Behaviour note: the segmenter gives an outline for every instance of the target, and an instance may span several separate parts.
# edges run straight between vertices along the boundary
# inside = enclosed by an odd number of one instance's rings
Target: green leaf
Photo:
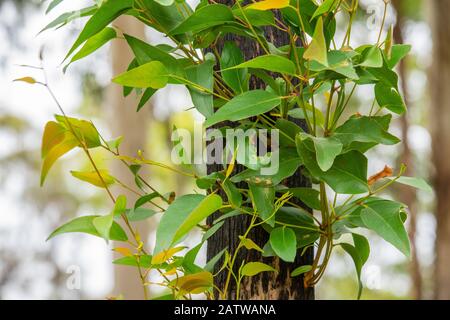
[[[296,172],[302,163],[300,158],[294,149],[289,148],[285,148],[275,151],[273,157],[278,157],[280,161],[278,168],[275,174],[271,175],[266,174],[262,174],[262,170],[253,170],[249,169],[242,172],[232,177],[231,181],[235,183],[246,181],[246,182],[267,187],[271,186],[275,186],[281,183],[282,181],[291,176]]]
[[[383,65],[383,56],[381,50],[376,46],[371,46],[370,48],[366,49],[367,50],[363,53],[364,59],[364,60],[358,65],[362,67],[381,68]]]
[[[164,6],[160,4],[153,0],[144,0],[139,3],[143,3],[145,11],[145,16],[149,16],[157,23],[151,23],[146,20],[146,24],[164,34],[167,34],[169,29],[170,30],[174,28],[181,23],[186,19],[186,13],[191,15],[192,10],[187,2],[183,3],[183,10],[179,10],[180,8],[179,3],[175,2],[169,6]],[[183,35],[175,36],[176,40],[180,41],[185,43],[187,39],[186,35],[182,34]]]
[[[137,107],[137,111],[139,112],[156,92],[158,90],[151,88],[147,88],[144,92],[141,98]]]
[[[223,189],[225,192],[230,203],[234,205],[236,207],[240,207],[242,204],[242,196],[241,194],[235,185],[228,179],[222,184]]]
[[[303,248],[312,244],[320,237],[319,228],[315,224],[312,214],[303,209],[290,207],[282,207],[276,214],[276,226],[282,227],[286,224],[296,226],[298,227],[293,229],[297,239],[297,248]]]
[[[346,225],[352,228],[359,227],[363,228],[367,228],[361,218],[361,214],[362,210],[368,207],[376,211],[381,211],[388,212],[393,215],[399,214],[405,206],[398,202],[387,200],[380,198],[375,197],[371,197],[366,200],[355,204],[357,204],[356,208],[354,203],[349,204],[346,206],[336,208],[337,215],[341,215],[341,212],[345,212],[347,209],[348,218],[342,221],[346,222]],[[349,208],[347,206],[354,207],[354,211],[348,211]]]
[[[132,50],[134,54],[139,65],[143,65],[149,62],[154,61],[158,61],[162,63],[168,72],[170,74],[177,75],[184,78],[185,74],[183,68],[179,60],[178,60],[169,53],[158,46],[153,46],[139,39],[126,34],[124,34],[125,39]],[[172,79],[168,79],[173,83],[178,83],[178,81],[173,81]]]
[[[361,260],[361,258],[357,249],[351,245],[346,243],[342,243],[341,246],[351,257],[353,260],[357,274],[358,282],[358,299],[360,299],[362,291],[361,272],[363,264]]]
[[[92,222],[99,235],[107,241],[111,240],[110,235],[111,229],[113,225],[115,216],[126,212],[126,203],[127,201],[125,196],[121,195],[116,199],[114,208],[110,214],[102,216],[95,218]]]
[[[270,54],[268,55],[259,56],[255,58],[228,69],[226,70],[232,69],[253,68],[258,69],[262,69],[267,71],[276,72],[283,74],[296,75],[296,69],[294,63],[288,59],[284,57],[277,55]]]
[[[135,256],[130,256],[117,259],[113,261],[113,264],[120,265],[136,267],[141,266],[139,267],[146,268],[150,268],[151,264],[152,256],[148,255],[143,255],[139,256],[139,262],[137,257]]]
[[[142,221],[147,219],[155,215],[157,212],[151,209],[145,208],[134,208],[126,211],[126,214],[129,221],[132,222]]]
[[[203,7],[197,10],[190,16],[184,21],[172,30],[170,32],[171,35],[175,35],[182,34],[190,32],[196,33],[214,26],[222,25],[228,22],[234,22],[234,17],[232,12],[229,7],[221,4],[211,4]]]
[[[237,209],[235,209],[217,218],[214,222],[214,224],[219,223],[221,221],[237,216],[242,215],[243,213]]]
[[[39,34],[51,28],[57,27],[61,27],[74,20],[80,18],[92,15],[97,11],[97,6],[94,5],[83,9],[69,12],[66,12],[60,15],[55,19],[44,27],[39,33]]]
[[[284,227],[278,227],[280,228],[273,229],[270,234],[270,242],[271,246],[276,254],[283,260],[287,262],[294,262],[297,252],[297,239],[295,233],[292,229]]]
[[[73,176],[78,179],[89,183],[93,185],[98,187],[103,188],[107,187],[115,183],[115,179],[111,176],[107,170],[103,170],[101,168],[99,171],[101,178],[99,176],[97,172],[98,171],[86,172],[71,171],[72,176]]]
[[[203,195],[195,194],[190,195],[185,195],[178,198],[170,205],[163,215],[159,224],[156,234],[156,242],[154,252],[156,254],[171,247],[181,240],[195,225],[220,208],[222,201],[220,197],[213,194],[207,197]]]
[[[247,71],[245,68],[236,70],[228,69],[242,63],[244,60],[242,53],[238,47],[235,43],[230,41],[226,41],[223,48],[222,53],[220,60],[220,65],[222,77],[225,82],[236,94],[240,94],[248,90],[248,85],[246,80],[247,76]]]
[[[370,253],[370,246],[368,240],[363,236],[353,233],[352,232],[352,236],[354,244],[354,245],[358,252],[361,259],[362,265],[364,265],[367,261],[369,257]]]
[[[335,9],[339,1],[335,0],[325,0],[316,10],[313,15],[311,19],[312,20],[317,17],[321,15],[323,15],[330,12]]]
[[[281,191],[291,192],[293,195],[304,203],[311,209],[320,210],[321,207],[319,198],[320,196],[320,192],[314,189],[308,188],[293,188],[284,190]]]
[[[394,212],[382,210],[375,211],[374,209],[367,207],[361,211],[361,218],[366,227],[374,231],[385,240],[393,245],[409,258],[410,256],[410,247],[409,238],[400,216],[400,212]]]
[[[195,264],[195,261],[199,252],[203,245],[203,242],[188,251],[184,256],[182,263],[183,268],[186,274],[192,274],[197,273],[202,271],[202,268]],[[213,272],[209,270],[205,270],[211,272]]]
[[[273,215],[275,208],[274,201],[275,203],[275,191],[274,187],[268,187],[258,186],[253,184],[249,184],[249,188],[252,195],[252,199],[256,210],[262,220],[273,227],[275,223],[275,215]]]
[[[70,64],[74,62],[82,59],[96,51],[111,40],[117,36],[116,31],[112,28],[107,27],[92,37],[88,40],[86,42],[83,46],[72,58],[69,64],[64,67],[64,72]]]
[[[356,142],[381,144],[386,145],[394,145],[400,142],[400,139],[388,133],[386,129],[391,121],[393,115],[390,114],[380,117],[353,116],[342,125],[335,130],[333,136],[339,139],[346,147],[351,146],[352,143]],[[384,125],[386,122],[387,126]]]
[[[72,54],[79,46],[87,40],[101,31],[113,21],[125,12],[132,8],[134,0],[105,0],[98,9],[96,13],[92,16],[86,24],[84,28],[68,53],[65,59]]]
[[[157,89],[165,87],[168,81],[168,74],[166,69],[162,63],[158,61],[153,61],[133,69],[126,72],[114,78],[112,81],[121,85],[126,86],[138,88],[152,88]]]
[[[221,221],[216,223],[203,234],[202,241],[203,242],[207,241],[207,240],[211,237],[223,226],[224,222],[225,221]]]
[[[207,262],[204,268],[205,271],[213,272],[215,266],[220,260],[227,250],[227,248],[225,248],[217,254],[210,260]]]
[[[134,209],[136,209],[142,206],[147,203],[151,202],[154,199],[160,197],[159,193],[155,192],[153,192],[153,193],[145,195],[136,200],[134,207]]]
[[[51,234],[47,239],[47,241],[51,239],[56,236],[66,233],[84,233],[96,236],[101,238],[101,236],[95,227],[93,223],[94,219],[98,218],[100,216],[85,216],[83,217],[76,218],[58,228],[54,231]],[[109,235],[110,240],[117,241],[127,241],[128,237],[119,224],[113,222]]]
[[[315,153],[311,150],[312,146],[308,148],[306,145],[307,139],[303,142],[297,139],[297,147],[303,163],[311,174],[315,177],[324,181],[336,192],[344,194],[361,194],[369,191],[367,180],[367,168],[368,160],[363,154],[357,151],[351,151],[341,155],[336,158],[333,165],[329,170],[325,172],[321,170],[316,161]]]
[[[110,214],[103,216],[98,217],[93,220],[92,222],[99,235],[107,241],[111,240],[110,239],[110,231],[112,227],[114,220],[114,215],[115,214],[111,213]]]
[[[113,211],[114,216],[115,215],[119,215],[126,212],[127,204],[127,200],[125,196],[123,195],[121,195],[117,197]]]
[[[48,6],[45,13],[47,14],[55,8],[61,3],[64,1],[62,0],[52,0]]]
[[[265,113],[273,109],[281,103],[281,98],[273,93],[261,90],[253,90],[244,93],[234,98],[223,106],[212,116],[205,121],[205,126],[209,127],[220,122],[227,121],[236,121],[244,119],[264,113]]]
[[[317,160],[319,166],[322,171],[328,171],[332,166],[336,157],[341,153],[343,147],[342,143],[338,140],[334,138],[330,137],[326,138],[322,138],[312,137],[314,144],[316,152],[316,156]]]
[[[328,61],[327,48],[324,34],[323,21],[321,16],[317,22],[312,41],[309,46],[304,53],[303,58],[307,60],[314,60],[325,66],[328,66]]]
[[[241,275],[245,276],[249,276],[251,277],[263,272],[278,272],[273,267],[263,263],[259,262],[249,262],[242,267],[241,271]]]
[[[119,148],[123,141],[123,136],[120,136],[112,140],[108,141],[107,142],[108,147],[114,150],[117,150]]]
[[[207,59],[204,63],[192,66],[185,69],[187,79],[203,88],[209,90],[209,92],[213,92],[214,80],[213,73],[213,69],[215,65],[215,61],[211,59]],[[191,86],[187,86],[191,96],[194,105],[197,110],[203,115],[207,118],[212,116],[214,114],[213,99],[213,94],[201,91]]]
[[[310,265],[303,265],[305,266],[301,266],[295,269],[291,272],[291,277],[297,277],[306,273],[310,272],[312,270],[312,266]]]
[[[403,99],[399,93],[397,88],[389,86],[380,82],[375,85],[375,93],[376,99],[380,107],[381,108],[385,108],[395,113],[400,115],[405,113],[407,109]]]
[[[177,243],[193,228],[199,223],[205,219],[210,215],[220,209],[222,205],[222,198],[215,194],[210,194],[189,214],[181,226],[177,230],[172,240],[172,244]]]
[[[328,71],[332,71],[344,76],[348,78],[356,81],[359,77],[354,68],[352,62],[344,52],[335,50],[331,50],[327,55],[328,63],[327,65],[314,61],[310,62],[309,69],[316,72]]]
[[[433,191],[432,187],[424,180],[419,178],[411,177],[403,177],[405,176],[398,178],[392,178],[398,183],[416,188],[420,190],[432,193]]]
[[[164,6],[169,6],[173,4],[174,2],[174,0],[156,0],[154,1]]]
[[[101,146],[100,136],[97,130],[93,124],[89,121],[77,119],[59,115],[55,115],[56,120],[63,126],[71,136],[74,132],[77,138],[87,145],[88,148],[95,148]]]
[[[240,8],[232,10],[235,17],[244,21],[248,20],[249,23],[253,26],[259,27],[262,26],[274,25],[275,24],[273,12],[269,11],[265,11],[257,10],[249,8],[245,8],[244,7],[242,11]]]
[[[387,63],[389,68],[392,69],[404,58],[408,55],[412,47],[411,45],[398,44],[394,45],[393,45],[390,58],[389,58]]]

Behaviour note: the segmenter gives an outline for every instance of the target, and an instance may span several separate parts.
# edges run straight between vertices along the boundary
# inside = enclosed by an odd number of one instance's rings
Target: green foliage
[[[147,159],[140,152],[136,159],[119,153],[120,139],[105,143],[91,122],[60,116],[46,125],[42,146],[42,184],[55,161],[73,149],[80,149],[88,156],[93,168],[86,172],[72,171],[74,177],[106,190],[116,207],[107,215],[77,218],[55,230],[48,239],[67,232],[82,232],[117,241],[128,241],[127,236],[115,219],[121,219],[128,232],[132,249],[116,248],[124,257],[113,262],[138,268],[141,275],[155,269],[163,276],[163,284],[172,291],[170,298],[186,298],[201,292],[211,299],[214,276],[227,272],[224,288],[217,288],[221,298],[226,299],[231,280],[236,281],[238,296],[242,277],[251,277],[263,272],[277,272],[273,266],[256,261],[237,261],[239,250],[252,250],[266,257],[274,256],[291,263],[313,245],[318,247],[312,265],[292,266],[291,279],[313,286],[321,279],[334,248],[341,247],[354,261],[361,295],[361,273],[371,251],[367,239],[354,233],[354,228],[364,228],[378,235],[409,257],[410,249],[405,223],[405,207],[397,202],[380,198],[383,191],[395,182],[430,192],[429,186],[421,179],[402,177],[404,169],[401,165],[396,175],[389,167],[368,178],[368,151],[379,145],[395,145],[401,141],[389,132],[392,116],[405,114],[406,107],[400,92],[395,67],[410,51],[410,46],[391,43],[391,39],[353,49],[351,45],[352,23],[357,12],[344,1],[330,0],[264,0],[245,6],[239,1],[232,7],[203,1],[193,10],[185,0],[104,0],[78,12],[65,12],[43,30],[60,27],[81,16],[91,16],[65,58],[73,62],[88,56],[107,43],[123,36],[111,24],[122,14],[132,15],[147,26],[161,32],[171,40],[172,45],[154,45],[128,35],[123,35],[134,56],[127,71],[113,78],[114,82],[123,86],[125,95],[145,89],[138,104],[138,111],[156,91],[169,84],[186,86],[195,109],[205,117],[205,129],[229,121],[238,129],[258,128],[280,131],[279,150],[270,150],[280,158],[279,170],[269,175],[262,174],[262,158],[253,148],[249,157],[237,154],[238,149],[249,146],[247,140],[232,151],[232,163],[206,177]],[[123,185],[106,170],[97,167],[90,154],[91,149],[103,147],[129,168],[135,179],[140,198],[128,209],[124,197],[115,198],[108,188],[114,183]],[[195,179],[198,187],[210,195],[197,194],[179,195],[157,192],[139,173],[142,166],[157,166]],[[196,257],[204,243],[232,219],[245,214],[250,222],[245,234],[236,234],[237,248],[225,248],[202,267],[196,264]],[[156,243],[151,257],[146,251],[142,239],[131,223],[151,217],[158,213],[162,214],[156,233]],[[355,91],[360,85],[373,88],[373,106],[368,114],[350,114],[349,105]],[[237,41],[227,41],[229,34],[246,39],[262,50],[246,62]],[[277,47],[264,34],[262,26],[277,28],[290,40],[285,46]],[[300,171],[311,180],[312,188],[285,187],[284,181]],[[343,44],[336,43],[336,14],[338,10],[348,17],[348,23]],[[194,228],[203,231],[202,241],[186,252],[180,244]],[[248,236],[255,227],[263,227],[270,235],[263,249]],[[249,89],[250,76],[265,83],[259,88]],[[203,225],[203,221],[216,212],[220,213],[212,225]],[[17,80],[33,84],[43,84],[29,76]],[[63,0],[53,0],[47,10],[55,10]],[[246,170],[236,174],[235,164],[245,165]],[[302,119],[308,130],[302,129],[294,119]],[[274,19],[274,8],[281,12],[281,18]],[[256,163],[250,163],[250,157],[257,158]],[[150,284],[142,277],[144,287]],[[351,236],[353,243],[346,241]]]
[[[270,244],[275,253],[283,260],[287,262],[294,262],[297,252],[297,241],[295,233],[292,229],[284,227],[280,227],[272,230],[270,234]]]

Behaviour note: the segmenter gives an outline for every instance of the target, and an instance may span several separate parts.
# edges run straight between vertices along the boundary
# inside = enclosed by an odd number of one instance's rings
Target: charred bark
[[[309,248],[302,256],[299,250],[295,263],[286,263],[277,258],[263,258],[258,251],[241,249],[237,259],[237,269],[242,261],[254,262],[259,261],[273,266],[279,273],[262,273],[253,277],[245,277],[241,283],[240,298],[247,300],[260,300],[264,299],[279,300],[314,300],[314,288],[304,288],[303,277],[291,278],[289,273],[299,266],[312,264],[314,253],[313,248]],[[208,261],[226,247],[232,254],[239,243],[239,235],[243,235],[248,227],[251,217],[242,215],[226,220],[222,228],[208,241],[207,250]],[[227,36],[224,40],[234,41],[242,51],[246,61],[264,53],[256,41],[236,36]],[[265,34],[267,39],[277,47],[289,44],[288,35],[275,28],[265,28]],[[286,180],[283,184],[289,187],[311,187],[310,181],[303,176],[300,168],[292,177]],[[254,228],[248,237],[262,248],[268,240],[269,236],[267,232],[261,228]],[[215,279],[215,286],[223,289],[227,273],[222,271]],[[253,76],[250,81],[251,89],[264,88],[264,83]],[[236,284],[232,282],[227,293],[230,299],[236,299]],[[208,173],[224,170],[222,165],[208,165]],[[209,225],[220,215],[217,213],[208,219]],[[221,0],[220,3],[232,5],[233,1]],[[218,43],[216,48],[221,51],[222,44]],[[240,171],[244,169],[238,165],[235,170]],[[297,123],[306,130],[304,123]],[[219,262],[217,267],[221,267]]]

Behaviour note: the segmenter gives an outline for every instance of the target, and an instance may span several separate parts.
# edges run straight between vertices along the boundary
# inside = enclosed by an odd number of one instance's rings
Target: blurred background
[[[44,26],[63,12],[79,9],[84,1],[67,1],[46,16],[47,1],[31,0],[0,0],[0,299],[91,299],[122,295],[127,299],[140,298],[141,289],[134,268],[118,267],[111,263],[113,258],[112,245],[106,246],[104,240],[78,234],[63,235],[56,241],[44,242],[51,231],[65,221],[77,216],[108,213],[109,203],[101,189],[78,183],[70,174],[69,170],[81,170],[90,166],[81,154],[75,151],[61,159],[52,170],[44,188],[39,187],[40,165],[40,144],[43,128],[57,110],[49,95],[42,87],[13,82],[16,77],[31,76],[42,80],[42,71],[19,66],[24,65],[40,65],[40,53],[51,86],[68,114],[93,120],[103,135],[109,138],[124,136],[123,154],[134,155],[138,149],[144,150],[147,158],[162,162],[169,162],[172,145],[170,138],[173,126],[190,129],[201,117],[188,109],[192,106],[188,93],[181,87],[170,86],[158,92],[140,112],[136,114],[137,96],[123,97],[121,87],[110,84],[111,76],[125,71],[132,58],[124,41],[117,40],[80,63],[74,63],[64,75],[61,62],[83,24],[79,21],[55,31],[39,32]],[[405,142],[395,147],[380,147],[370,154],[370,173],[379,172],[386,164],[397,169],[402,162],[408,165],[408,174],[425,178],[434,185],[434,194],[400,188],[391,190],[391,196],[401,200],[409,206],[408,226],[414,253],[411,260],[407,260],[394,248],[380,239],[369,235],[372,246],[371,256],[363,271],[364,299],[450,299],[450,152],[450,25],[447,15],[450,10],[450,0],[391,0],[386,25],[395,24],[395,42],[412,44],[411,54],[399,67],[402,86],[409,110],[407,117],[396,120],[391,130]],[[358,290],[352,260],[337,251],[324,279],[317,289],[317,299],[354,299]],[[376,41],[383,14],[384,0],[360,0],[360,16],[355,26],[352,46]],[[167,172],[154,169],[145,173],[152,183],[165,192],[174,191],[178,194],[194,190],[193,181]],[[121,18],[113,24],[128,33],[156,44],[166,42],[165,38],[130,18]],[[115,167],[110,156],[96,150],[95,158],[126,183],[131,179],[125,167]],[[360,89],[353,102],[353,108],[369,109],[372,101],[372,88]],[[152,227],[156,222],[151,220],[139,226],[140,233],[147,236],[151,247],[153,239]]]

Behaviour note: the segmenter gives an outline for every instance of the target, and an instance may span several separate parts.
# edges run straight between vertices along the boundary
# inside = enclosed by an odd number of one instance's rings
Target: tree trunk
[[[124,140],[120,148],[122,154],[132,156],[136,155],[137,150],[145,148],[149,122],[151,115],[148,108],[143,108],[139,113],[135,112],[138,102],[135,92],[131,93],[128,97],[124,98],[121,86],[112,84],[110,88],[107,109],[111,133],[114,137],[123,136]],[[128,300],[144,299],[143,290],[137,270],[135,275],[130,273],[130,267],[116,265],[114,268],[115,283],[114,294],[121,294]],[[112,70],[114,75],[120,74],[126,70],[129,64],[134,57],[131,52],[125,40],[117,40],[112,42],[111,50]],[[145,39],[145,25],[131,17],[123,16],[115,21],[114,25],[118,27],[121,31],[141,39]],[[115,162],[112,171],[113,175],[119,178],[120,181],[130,186],[134,186],[134,178],[127,167],[121,163]],[[150,226],[147,221],[138,224],[134,224],[143,238],[148,236],[150,232]],[[118,187],[115,191],[116,195],[123,194],[127,197],[128,203],[133,203],[136,199],[136,195],[128,191]]]
[[[450,82],[450,25],[448,21],[448,12],[450,12],[450,0],[436,0],[432,1],[433,17],[433,43],[434,47],[433,58],[433,64],[430,76],[432,107],[431,117],[433,121],[431,125],[433,138],[433,160],[435,167],[435,171],[434,184],[437,198],[436,217],[437,226],[435,247],[436,245],[435,280],[435,298],[448,300],[450,297],[450,274],[449,270],[450,262],[450,149],[450,91],[447,86]]]
[[[412,287],[411,294],[414,299],[419,300],[423,298],[422,280],[420,266],[417,254],[416,244],[417,210],[417,197],[416,190],[410,187],[402,186],[400,189],[400,197],[403,203],[407,205],[409,209],[409,235],[411,242],[411,247],[412,251],[410,267],[410,273],[412,281]],[[408,114],[400,118],[403,143],[403,149],[400,158],[401,162],[407,165],[407,171],[404,173],[408,176],[414,176],[413,157],[408,139],[409,123]],[[402,0],[394,0],[393,4],[397,12],[397,23],[394,29],[394,42],[398,44],[403,44],[403,27],[405,18],[402,8],[405,4]],[[401,83],[406,105],[410,108],[409,97],[409,93],[407,79],[406,61],[402,60],[399,64],[399,74],[401,79]]]
[[[263,258],[260,253],[255,250],[241,250],[236,261],[244,261],[253,262],[260,261],[273,266],[279,273],[262,273],[253,277],[245,277],[241,283],[240,298],[246,300],[314,300],[314,288],[304,288],[303,277],[291,278],[289,273],[299,266],[312,264],[314,252],[310,247],[302,256],[299,250],[295,263],[286,263],[277,258]],[[245,215],[227,219],[221,229],[208,241],[207,250],[207,258],[210,259],[226,247],[232,254],[239,242],[238,236],[243,235],[247,229],[251,218]],[[264,53],[255,41],[244,38],[232,36],[225,39],[235,41],[242,51],[246,61]],[[275,28],[266,28],[265,33],[268,40],[278,47],[290,43],[287,35]],[[299,170],[295,175],[285,181],[285,185],[289,187],[311,187],[310,182],[303,176]],[[267,232],[261,228],[256,228],[247,236],[261,247],[268,241],[269,236]],[[215,279],[215,285],[219,288],[224,288],[227,272],[221,272]],[[249,84],[252,89],[263,88],[264,84],[257,79],[252,77]],[[227,296],[231,299],[236,299],[236,286],[233,282],[229,288]],[[208,173],[224,170],[222,165],[208,165]],[[234,1],[222,0],[217,2],[232,6]],[[218,217],[218,213],[207,220],[209,224]],[[236,171],[240,171],[243,167],[237,166]],[[218,44],[219,52],[222,46]],[[219,262],[216,268],[221,267]]]

